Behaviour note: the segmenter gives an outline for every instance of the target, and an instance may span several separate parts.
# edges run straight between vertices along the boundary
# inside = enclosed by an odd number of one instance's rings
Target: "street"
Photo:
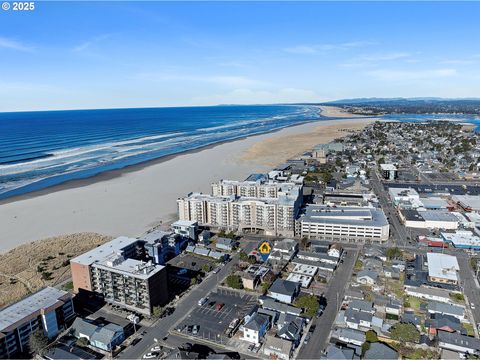
[[[300,351],[298,358],[305,359],[318,359],[325,348],[330,335],[330,331],[337,315],[338,310],[343,300],[345,289],[350,279],[359,250],[349,249],[343,263],[338,267],[329,283],[328,289],[324,295],[327,301],[327,305],[325,311],[320,317],[313,320],[313,325],[317,325],[312,335],[307,345],[304,345]]]

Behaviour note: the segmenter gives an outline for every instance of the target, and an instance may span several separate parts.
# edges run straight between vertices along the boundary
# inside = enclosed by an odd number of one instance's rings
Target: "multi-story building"
[[[28,343],[30,335],[40,329],[50,339],[56,336],[62,330],[66,327],[66,323],[75,317],[71,293],[66,292],[49,286],[35,293],[12,305],[0,310],[0,359],[10,358],[19,353],[28,352]]]
[[[382,175],[384,179],[393,181],[393,180],[397,179],[398,175],[398,171],[396,166],[393,164],[380,164]]]
[[[156,264],[164,265],[167,261],[181,253],[186,248],[189,237],[188,236],[182,236],[177,233],[161,231],[162,230],[154,230],[138,238],[137,246],[143,246],[147,258]]]
[[[178,206],[178,212],[180,220],[198,221],[200,225],[203,225],[231,230],[259,229],[264,231],[266,235],[274,235],[293,236],[295,228],[294,220],[298,212],[302,199],[300,186],[287,187],[288,191],[272,190],[268,197],[253,197],[233,194],[227,195],[208,195],[197,193],[190,193],[187,197],[177,200]],[[239,192],[244,193],[252,194],[257,190],[252,189]],[[275,191],[276,197],[271,196]],[[223,192],[228,193],[224,188]],[[215,190],[216,194],[220,193]]]
[[[106,301],[112,304],[117,305],[136,312],[151,315],[154,306],[166,304],[168,298],[166,270],[164,266],[155,264],[151,261],[146,262],[135,259],[142,244],[137,238],[120,237],[83,254],[71,260],[71,267],[74,291],[84,290],[101,294]]]
[[[265,178],[261,178],[255,181],[247,181],[221,180],[218,182],[212,184],[212,196],[227,196],[234,195],[238,197],[265,198],[278,198],[282,194],[291,192],[293,189],[299,187],[295,183],[286,182],[266,181]]]
[[[389,236],[389,223],[383,211],[377,208],[365,207],[336,207],[334,208],[323,205],[308,205],[304,214],[299,218],[298,223],[299,233],[302,237],[324,239],[335,241],[382,243],[387,241]]]

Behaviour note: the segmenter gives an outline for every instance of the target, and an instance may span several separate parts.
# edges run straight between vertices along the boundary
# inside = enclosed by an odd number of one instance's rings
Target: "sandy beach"
[[[138,236],[153,226],[173,222],[176,216],[176,199],[192,191],[210,192],[210,183],[222,178],[243,179],[253,172],[263,172],[293,156],[311,148],[315,144],[328,142],[353,130],[358,130],[374,119],[345,119],[314,122],[291,127],[275,132],[246,138],[213,146],[200,151],[194,151],[144,165],[104,174],[93,178],[76,181],[17,198],[8,199],[0,204],[0,253],[25,243],[54,236],[84,232],[93,232],[111,236]]]

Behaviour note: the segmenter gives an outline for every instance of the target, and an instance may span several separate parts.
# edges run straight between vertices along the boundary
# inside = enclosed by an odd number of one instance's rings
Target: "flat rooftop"
[[[443,232],[441,234],[445,241],[448,241],[454,244],[454,246],[465,246],[480,247],[480,238],[471,231],[458,231],[455,233],[449,233]]]
[[[438,253],[427,253],[428,273],[430,277],[445,279],[454,281],[458,281],[457,271],[459,271],[459,267],[458,262],[456,257],[454,256]]]
[[[27,297],[20,301],[0,310],[0,331],[11,331],[10,327],[14,326],[18,323],[21,324],[24,320],[32,316],[38,316],[41,309],[55,308],[63,305],[65,300],[71,297],[70,293],[51,287],[47,287]]]
[[[476,195],[453,195],[452,198],[455,202],[460,203],[460,205],[464,207],[468,207],[474,209],[480,209],[480,196]]]
[[[118,254],[122,252],[122,249],[135,243],[138,241],[136,238],[132,238],[121,236],[110,241],[78,256],[70,260],[73,262],[78,263],[82,265],[90,265],[96,262],[100,262],[106,260],[110,255],[114,254]]]
[[[334,224],[341,224],[363,226],[374,226],[376,227],[389,225],[387,219],[383,211],[379,209],[367,207],[328,207],[324,205],[316,205],[307,205],[305,214],[302,217],[302,221],[313,223]]]

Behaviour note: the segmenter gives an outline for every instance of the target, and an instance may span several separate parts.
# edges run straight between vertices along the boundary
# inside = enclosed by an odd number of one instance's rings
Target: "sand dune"
[[[243,179],[253,172],[263,172],[292,156],[310,148],[317,143],[326,142],[345,133],[338,130],[348,128],[357,129],[372,121],[357,121],[339,120],[309,123],[284,129],[280,131],[221,144],[201,151],[186,153],[164,161],[159,161],[101,175],[93,178],[65,184],[44,191],[1,203],[0,208],[0,252],[6,251],[21,244],[54,236],[85,232],[93,232],[111,236],[137,236],[153,226],[170,222],[176,218],[176,199],[192,191],[210,192],[210,183],[222,178]]]

